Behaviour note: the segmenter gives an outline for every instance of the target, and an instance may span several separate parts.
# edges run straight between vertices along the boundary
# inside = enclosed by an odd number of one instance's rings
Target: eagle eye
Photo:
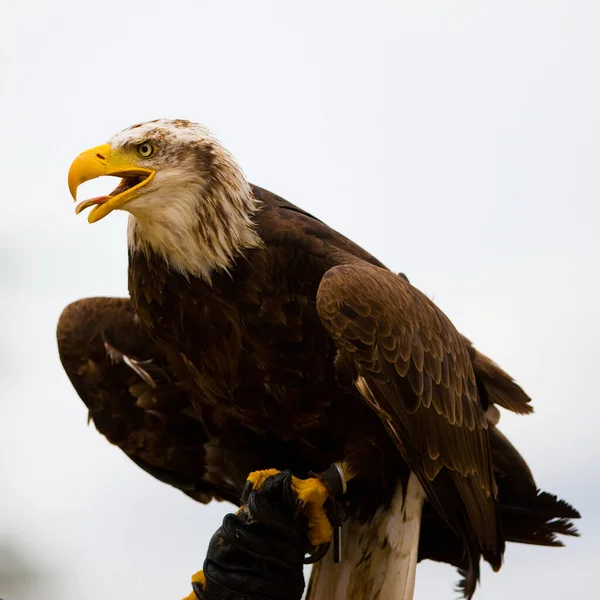
[[[137,146],[137,151],[140,156],[144,158],[147,158],[153,155],[155,151],[155,147],[150,141],[146,141],[141,143]]]

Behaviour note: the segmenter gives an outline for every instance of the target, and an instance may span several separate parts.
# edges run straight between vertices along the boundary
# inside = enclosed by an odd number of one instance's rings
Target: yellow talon
[[[255,471],[249,474],[247,479],[252,485],[254,490],[259,491],[267,478],[276,475],[281,471],[274,469],[266,469],[268,470]]]
[[[323,507],[309,502],[300,510],[308,518],[308,537],[311,544],[316,547],[332,540],[333,536],[333,530],[326,513]]]
[[[333,530],[323,506],[329,496],[329,491],[325,484],[320,480],[316,478],[312,478],[304,480],[292,476],[292,489],[296,495],[302,506],[301,511],[308,518],[308,538],[312,545],[315,546],[331,541],[333,536]]]
[[[311,544],[316,547],[333,539],[333,530],[323,506],[329,496],[329,490],[323,482],[315,477],[303,480],[292,475],[292,489],[300,503],[300,511],[308,518],[308,537]],[[252,472],[247,479],[256,491],[260,490],[266,479],[279,473],[276,469],[265,470]]]

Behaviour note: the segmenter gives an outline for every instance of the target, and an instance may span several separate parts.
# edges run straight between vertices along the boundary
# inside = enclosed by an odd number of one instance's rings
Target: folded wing
[[[500,568],[504,544],[498,520],[497,489],[493,472],[487,421],[480,400],[468,343],[456,330],[445,315],[425,296],[403,278],[383,268],[361,263],[336,266],[325,274],[318,290],[317,307],[322,323],[337,344],[341,360],[351,363],[356,373],[356,384],[364,399],[380,416],[404,459],[423,485],[430,503],[462,540],[469,555],[469,568],[466,593],[471,593],[477,579],[479,556],[483,555],[494,568]]]
[[[172,375],[148,334],[137,322],[129,299],[116,298],[88,298],[69,305],[60,316],[57,333],[60,358],[67,375],[89,411],[89,418],[106,438],[121,449],[132,461],[159,480],[174,486],[198,501],[209,502],[213,497],[238,503],[241,490],[236,489],[228,478],[224,459],[220,456],[218,440],[210,439],[202,423],[194,416],[186,393]]]

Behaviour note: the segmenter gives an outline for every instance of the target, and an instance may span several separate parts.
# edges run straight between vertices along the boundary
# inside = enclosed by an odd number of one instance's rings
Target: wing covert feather
[[[503,545],[497,524],[496,485],[492,469],[486,417],[480,404],[475,375],[468,345],[449,320],[431,301],[403,278],[385,269],[366,264],[336,265],[325,274],[318,290],[317,307],[322,323],[336,343],[343,358],[354,363],[358,377],[357,386],[363,397],[379,414],[407,463],[424,485],[430,499],[452,524],[453,518],[443,504],[448,492],[441,489],[450,480],[457,490],[482,553],[495,566],[499,566]],[[446,471],[448,476],[440,477],[440,471]]]

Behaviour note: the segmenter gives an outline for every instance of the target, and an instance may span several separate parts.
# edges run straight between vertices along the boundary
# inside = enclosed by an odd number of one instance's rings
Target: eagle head
[[[153,252],[163,258],[169,266],[186,274],[207,278],[215,270],[228,270],[237,254],[260,243],[251,217],[260,207],[242,171],[230,154],[205,127],[189,121],[160,119],[134,125],[116,134],[106,143],[83,152],[72,162],[68,177],[69,188],[74,200],[81,183],[103,176],[121,177],[119,185],[108,195],[85,200],[77,204],[76,213],[93,206],[87,218],[90,223],[97,222],[116,209],[130,212],[128,242],[132,251]]]

